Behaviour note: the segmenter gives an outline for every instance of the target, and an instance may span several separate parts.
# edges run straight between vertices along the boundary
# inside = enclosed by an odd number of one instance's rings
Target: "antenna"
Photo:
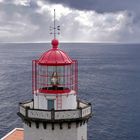
[[[54,11],[54,21],[53,25],[54,23],[53,28],[51,25],[50,28],[50,34],[54,35],[54,40],[56,38],[56,34],[59,35],[60,33],[60,26],[57,26],[56,28],[56,21],[55,8]]]
[[[54,40],[56,37],[56,31],[55,18],[55,8],[54,10]]]

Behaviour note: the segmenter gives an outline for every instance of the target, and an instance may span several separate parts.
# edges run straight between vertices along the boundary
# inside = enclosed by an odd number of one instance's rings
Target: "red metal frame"
[[[39,93],[50,94],[63,94],[68,93],[72,90],[74,90],[76,94],[78,91],[78,64],[76,60],[72,60],[72,63],[68,65],[69,64],[64,64],[60,66],[59,68],[60,64],[59,65],[53,64],[55,65],[40,65],[39,61],[37,60],[33,60],[32,63],[32,92],[34,93],[41,92]],[[59,72],[57,77],[58,77],[62,83],[59,83],[55,86],[57,87],[56,89],[52,89],[52,85],[53,86],[50,81],[51,77],[52,77],[49,72],[48,69],[53,68],[57,67],[56,70],[59,69],[60,69],[61,74],[59,77]],[[62,68],[62,72],[61,70]]]

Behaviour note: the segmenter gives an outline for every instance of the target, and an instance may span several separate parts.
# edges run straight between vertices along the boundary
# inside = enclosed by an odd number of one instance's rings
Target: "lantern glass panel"
[[[52,89],[53,90],[58,91],[58,94],[61,89],[61,92],[69,92],[71,90],[77,91],[77,70],[76,72],[77,64],[75,60],[72,64],[68,65],[58,66],[59,65],[55,66],[40,65],[37,63],[33,63],[33,91],[37,91],[38,90],[40,92],[51,92],[53,93]]]

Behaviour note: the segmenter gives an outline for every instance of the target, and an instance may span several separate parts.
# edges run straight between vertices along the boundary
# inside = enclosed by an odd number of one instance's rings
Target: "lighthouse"
[[[19,104],[19,110],[18,114],[23,121],[24,133],[24,140],[87,140],[87,124],[92,112],[91,108],[91,104],[78,98],[78,64],[77,60],[71,58],[66,52],[62,51],[59,47],[59,42],[55,36],[56,32],[55,21],[54,24],[54,37],[51,42],[51,49],[45,52],[37,59],[32,61],[32,89],[33,99],[28,101],[24,101]]]

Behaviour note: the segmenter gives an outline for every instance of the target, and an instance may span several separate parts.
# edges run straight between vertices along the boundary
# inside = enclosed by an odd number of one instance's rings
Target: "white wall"
[[[53,106],[56,106],[56,96],[55,95],[49,96],[45,94],[34,94],[34,109],[43,109],[47,110],[48,109],[47,102],[48,99],[52,99],[55,100],[55,105]]]
[[[85,123],[85,124],[78,128],[77,133],[77,140],[87,140],[87,123]]]
[[[52,130],[52,128],[50,124],[47,125],[47,129],[44,129],[42,124],[40,124],[38,130],[36,127],[34,123],[32,123],[31,127],[30,127],[25,124],[24,125],[24,140],[87,140],[87,126],[85,122],[85,124],[78,127],[77,128],[75,123],[73,123],[72,122],[71,127],[72,128],[68,129],[68,125],[67,124],[63,124],[63,129],[60,129],[60,127],[57,123],[55,126],[54,130]]]
[[[64,96],[62,96],[62,109],[76,109],[77,107],[77,105],[76,94],[68,94]]]
[[[37,109],[46,109],[46,110],[48,109],[47,104],[47,100],[49,99],[53,99],[55,104],[54,103],[55,109],[56,110],[58,109],[59,110],[63,109],[61,110],[70,109],[75,109],[77,108],[77,104],[76,95],[72,90],[70,93],[60,94],[47,94],[43,93],[45,94],[40,93],[34,94],[34,108]],[[57,108],[58,99],[59,101],[61,97],[62,99],[62,108]],[[60,96],[59,97],[59,98],[56,97]]]

